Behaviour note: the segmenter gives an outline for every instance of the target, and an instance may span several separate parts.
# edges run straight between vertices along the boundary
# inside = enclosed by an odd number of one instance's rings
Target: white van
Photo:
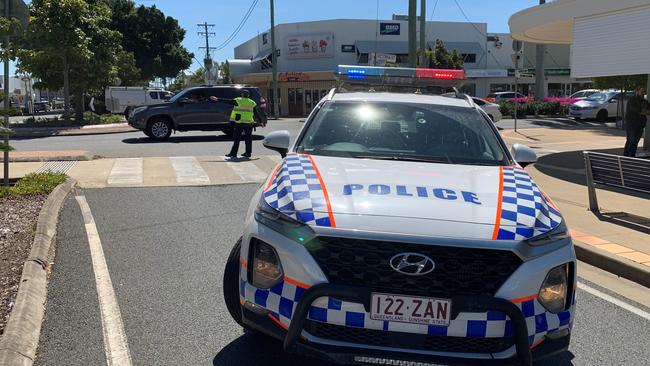
[[[133,87],[108,87],[105,92],[105,102],[107,111],[114,114],[124,114],[127,116],[131,109],[138,106],[145,105],[149,105],[163,103],[170,99],[174,94],[159,88]]]

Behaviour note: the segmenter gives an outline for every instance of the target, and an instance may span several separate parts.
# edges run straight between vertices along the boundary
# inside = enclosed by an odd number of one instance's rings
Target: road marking
[[[35,172],[38,173],[50,172],[55,173],[67,173],[75,165],[77,161],[50,161],[52,162],[47,162],[40,168]]]
[[[227,162],[228,167],[230,168],[238,174],[244,182],[262,182],[267,178],[268,174],[259,168],[253,163],[249,161],[243,161],[239,162]]]
[[[650,313],[644,311],[636,307],[609,295],[582,283],[578,281],[578,288],[620,307],[633,313],[649,321],[650,321]]]
[[[123,324],[119,307],[108,269],[99,235],[89,206],[86,200],[85,196],[75,196],[80,207],[84,221],[86,231],[90,249],[98,296],[104,343],[104,347],[107,359],[108,366],[128,366],[132,365],[132,361]]]
[[[190,156],[188,157],[171,157],[169,158],[176,176],[176,182],[183,184],[210,184],[210,179],[196,158]]]
[[[143,185],[143,158],[121,158],[115,160],[114,164],[108,179],[108,185]]]

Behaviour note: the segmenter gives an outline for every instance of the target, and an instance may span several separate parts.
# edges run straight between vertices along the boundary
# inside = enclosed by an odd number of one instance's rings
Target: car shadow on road
[[[232,136],[220,135],[209,135],[187,136],[182,136],[173,135],[169,139],[160,141],[153,140],[145,136],[137,138],[131,138],[123,139],[122,142],[128,144],[150,144],[173,143],[185,143],[208,142],[232,142],[233,140]],[[263,140],[265,136],[261,135],[256,135],[252,135],[252,140],[255,141]]]
[[[233,365],[246,366],[256,366],[264,364],[266,366],[303,365],[316,366],[333,366],[333,364],[324,361],[286,353],[282,350],[282,342],[265,336],[252,334],[244,334],[227,345],[213,358],[213,366],[229,366]],[[570,366],[574,365],[573,360],[575,358],[574,354],[569,351],[565,352],[536,363],[535,366]]]
[[[331,366],[331,364],[318,360],[290,354],[284,352],[282,346],[281,342],[262,335],[244,334],[227,345],[219,351],[213,360],[213,366],[229,366],[233,365],[244,366],[256,366],[260,365],[271,366],[300,365],[321,366]]]
[[[566,351],[554,356],[550,357],[534,364],[536,366],[570,366],[574,365],[573,360],[576,356],[570,351]]]

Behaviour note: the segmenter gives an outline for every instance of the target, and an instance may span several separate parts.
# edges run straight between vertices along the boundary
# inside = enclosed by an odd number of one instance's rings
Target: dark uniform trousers
[[[233,157],[237,155],[242,136],[242,134],[244,135],[245,147],[245,151],[244,156],[250,157],[252,153],[252,134],[254,125],[250,123],[239,123],[231,122],[234,128],[233,137],[234,141],[229,155]]]

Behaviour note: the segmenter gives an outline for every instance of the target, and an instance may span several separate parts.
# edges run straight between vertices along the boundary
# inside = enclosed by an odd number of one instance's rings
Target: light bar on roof
[[[454,86],[459,87],[466,78],[464,70],[438,69],[414,68],[386,67],[360,66],[352,65],[339,65],[335,73],[340,81],[347,84],[351,84],[393,87],[398,86],[422,88],[437,87],[450,87]]]

